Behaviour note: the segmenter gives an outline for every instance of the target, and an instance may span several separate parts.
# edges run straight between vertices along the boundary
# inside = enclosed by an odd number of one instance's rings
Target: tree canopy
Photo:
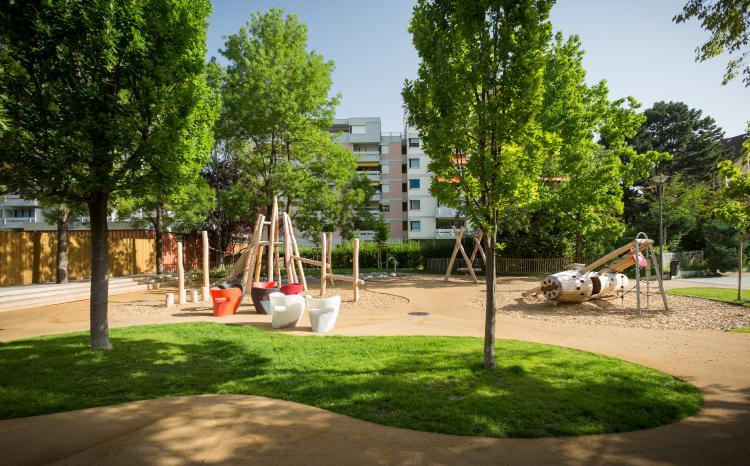
[[[725,85],[740,74],[744,75],[742,80],[746,86],[750,86],[750,66],[747,62],[750,40],[750,0],[689,0],[684,6],[682,12],[673,18],[676,23],[682,23],[694,18],[700,21],[702,27],[711,33],[710,38],[696,49],[696,60],[703,61],[719,56],[725,53],[730,56],[723,79]]]
[[[537,121],[543,99],[543,76],[546,63],[545,49],[551,36],[551,26],[547,18],[553,1],[482,1],[466,2],[420,0],[415,7],[409,28],[420,59],[417,79],[406,82],[402,93],[411,123],[419,128],[421,145],[430,159],[429,169],[436,175],[432,190],[441,202],[457,207],[461,195],[465,200],[467,218],[485,233],[487,250],[485,348],[485,367],[495,368],[494,341],[495,313],[495,258],[498,226],[508,212],[529,204],[536,198],[543,160],[552,140],[545,136]]]
[[[702,111],[688,107],[685,103],[659,101],[644,112],[645,121],[631,141],[634,148],[641,152],[652,150],[669,153],[673,159],[662,163],[660,168],[663,173],[669,176],[680,173],[687,179],[691,179],[695,181],[708,180],[716,173],[715,165],[726,156],[722,140],[724,133],[711,116],[703,116]]]
[[[29,188],[47,197],[87,205],[91,221],[92,239],[91,334],[93,348],[109,348],[107,315],[108,259],[107,210],[111,196],[131,193],[144,184],[149,173],[160,170],[166,160],[152,147],[171,139],[172,125],[156,125],[155,121],[173,119],[181,124],[188,121],[198,104],[204,65],[207,19],[212,8],[207,0],[152,0],[117,2],[109,0],[93,0],[85,2],[12,2],[0,10],[0,62],[4,71],[0,77],[0,94],[7,97],[3,102],[9,129],[3,133],[0,145],[0,183],[22,192]],[[182,166],[191,151],[176,151],[169,166]],[[171,98],[184,93],[185,98]]]
[[[234,197],[250,193],[245,202],[252,205],[251,212],[271,205],[274,196],[281,196],[285,202],[284,208],[312,229],[328,225],[340,227],[343,234],[350,234],[353,219],[347,217],[372,194],[367,185],[360,183],[353,154],[334,143],[326,129],[332,125],[334,112],[340,96],[330,94],[334,64],[313,51],[307,51],[307,26],[294,15],[286,15],[281,9],[271,9],[264,13],[253,13],[249,22],[236,34],[228,36],[222,53],[230,62],[226,69],[222,93],[224,103],[218,133],[221,144],[216,159],[230,163],[237,171],[236,183],[242,186],[230,188]]]

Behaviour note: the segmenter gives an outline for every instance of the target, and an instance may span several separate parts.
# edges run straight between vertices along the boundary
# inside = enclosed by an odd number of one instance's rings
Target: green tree
[[[457,207],[460,193],[465,198],[467,218],[485,233],[484,245],[487,255],[484,363],[486,368],[495,368],[494,342],[496,317],[495,285],[496,279],[495,263],[497,232],[504,213],[520,211],[536,197],[543,160],[550,142],[540,129],[536,119],[543,102],[543,75],[546,63],[545,50],[552,34],[548,17],[553,1],[522,0],[458,2],[447,0],[420,0],[415,7],[409,28],[420,59],[417,80],[406,82],[402,93],[411,123],[418,127],[424,152],[431,158],[429,169],[437,176],[431,189],[442,203]]]
[[[378,217],[378,220],[374,224],[373,231],[374,229],[374,240],[377,246],[377,263],[378,269],[382,269],[382,252],[390,236],[390,225],[386,220],[384,214],[381,212]]]
[[[722,141],[724,133],[710,116],[702,116],[702,110],[689,108],[684,102],[666,102],[660,101],[644,112],[646,119],[630,142],[639,153],[651,150],[670,153],[673,157],[671,161],[661,163],[659,169],[660,174],[671,176],[682,173],[686,180],[703,181],[710,180],[715,173],[713,169],[717,162],[725,158],[725,151]]]
[[[147,156],[152,162],[141,176],[141,182],[131,192],[131,196],[118,202],[118,211],[126,216],[137,210],[143,211],[155,231],[156,273],[163,274],[163,232],[170,227],[192,228],[206,219],[215,205],[210,188],[199,174],[209,161],[214,141],[213,128],[220,111],[219,87],[212,88],[206,74],[196,76],[194,81],[187,86],[177,87],[164,101],[159,113],[149,110],[142,115],[148,124],[140,129],[145,136],[141,153],[150,152]],[[215,63],[210,63],[206,73],[217,73]],[[187,114],[184,109],[190,109]]]
[[[109,349],[107,308],[108,300],[108,244],[107,216],[110,198],[137,190],[163,160],[151,150],[150,144],[161,137],[153,120],[165,115],[189,115],[199,99],[181,99],[177,106],[171,96],[175,93],[197,94],[200,86],[195,82],[204,72],[206,28],[211,6],[207,0],[155,0],[129,1],[93,0],[86,2],[9,3],[0,12],[0,59],[4,72],[0,78],[0,95],[8,96],[4,103],[10,129],[2,135],[0,178],[12,188],[29,183],[49,197],[87,205],[91,223],[92,242],[91,287],[91,346],[97,349]]]
[[[333,144],[326,128],[332,124],[335,105],[339,102],[339,95],[329,96],[334,64],[316,53],[307,51],[307,27],[294,15],[285,15],[281,9],[271,9],[264,13],[253,13],[246,27],[241,28],[238,34],[228,36],[222,54],[229,60],[222,92],[224,104],[220,126],[225,143],[221,147],[225,157],[232,158],[241,175],[237,180],[252,197],[246,201],[269,209],[274,196],[281,196],[285,203],[282,208],[292,214],[297,210],[303,219],[310,223],[342,220],[338,214],[349,201],[366,201],[366,191],[358,190],[353,182],[355,166],[354,155]],[[337,223],[344,235],[352,226],[351,222]]]
[[[738,245],[738,300],[742,301],[742,285],[741,280],[744,263],[743,256],[744,241],[750,237],[750,173],[742,171],[730,161],[724,161],[719,164],[719,172],[726,180],[725,184],[721,191],[722,195],[721,205],[715,211],[718,216],[739,230]],[[745,156],[750,158],[750,154]]]
[[[565,41],[559,32],[551,45],[544,77],[544,105],[539,117],[543,129],[560,137],[560,150],[545,162],[544,179],[549,181],[543,185],[552,195],[544,197],[543,209],[560,224],[561,228],[575,235],[575,255],[577,263],[583,261],[583,239],[593,239],[609,243],[620,237],[624,229],[621,219],[623,211],[623,187],[645,173],[645,169],[661,156],[654,152],[639,154],[626,143],[627,139],[633,136],[645,117],[635,112],[639,105],[631,98],[609,101],[607,84],[603,80],[591,87],[585,83],[586,74],[582,62],[584,54],[578,36],[572,36]],[[606,139],[606,147],[594,141],[597,134]]]
[[[726,67],[722,83],[726,84],[737,76],[740,72],[744,75],[743,80],[745,86],[750,86],[750,65],[744,64],[750,51],[747,47],[750,42],[750,0],[689,0],[685,5],[682,12],[672,19],[677,23],[682,23],[694,18],[700,21],[703,28],[712,34],[706,42],[696,49],[696,60],[705,61],[725,53],[731,57]]]

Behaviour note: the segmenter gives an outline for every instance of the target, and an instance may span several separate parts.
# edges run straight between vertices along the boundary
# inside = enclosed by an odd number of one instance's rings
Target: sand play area
[[[523,301],[519,294],[537,282],[527,278],[499,278],[497,338],[523,340],[574,348],[635,362],[670,373],[698,387],[704,395],[704,407],[698,414],[671,425],[619,434],[533,439],[498,439],[437,434],[378,425],[301,404],[270,398],[242,395],[209,395],[148,400],[34,417],[0,421],[0,447],[6,464],[189,464],[429,464],[744,464],[750,455],[747,433],[750,429],[750,335],[722,332],[729,326],[749,322],[745,310],[704,300],[669,296],[670,313],[663,313],[652,296],[650,311],[638,318],[626,297],[624,310],[619,300],[562,307],[539,301]],[[345,301],[333,335],[456,335],[481,337],[484,333],[484,285],[457,279],[444,283],[439,276],[410,276],[368,282],[358,304],[352,304],[348,286],[329,288],[328,293],[341,293]],[[168,309],[163,307],[165,289],[112,297],[110,312],[110,326],[203,321],[237,323],[270,330],[270,316],[255,314],[250,305],[242,305],[238,314],[220,319],[212,318],[209,305],[190,304]],[[88,329],[88,301],[0,313],[0,340],[5,341],[40,335]],[[297,335],[313,335],[305,317],[298,328],[282,330]]]

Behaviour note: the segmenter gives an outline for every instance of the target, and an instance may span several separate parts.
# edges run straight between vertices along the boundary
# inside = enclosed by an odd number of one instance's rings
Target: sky
[[[708,35],[697,22],[674,24],[671,18],[679,12],[685,0],[559,0],[552,10],[551,21],[555,31],[579,35],[585,52],[584,65],[589,83],[607,80],[611,99],[632,95],[647,108],[657,101],[682,101],[714,118],[730,137],[744,132],[750,117],[750,89],[737,80],[725,86],[721,85],[726,60],[720,57],[703,63],[695,61],[695,48],[704,42]],[[248,20],[251,12],[277,7],[299,16],[308,26],[308,48],[335,62],[332,92],[341,94],[341,102],[336,111],[337,118],[379,116],[382,120],[382,132],[403,132],[403,115],[401,91],[405,79],[415,79],[419,60],[407,29],[414,1],[410,0],[213,0],[213,11],[208,32],[208,57],[215,56],[224,64],[219,52],[224,46],[224,35],[236,33]]]

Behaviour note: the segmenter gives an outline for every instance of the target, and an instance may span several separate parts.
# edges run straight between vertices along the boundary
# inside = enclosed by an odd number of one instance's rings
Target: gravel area
[[[733,305],[694,297],[667,295],[669,311],[665,313],[660,294],[650,295],[648,309],[646,305],[645,287],[642,288],[641,305],[643,312],[641,317],[637,315],[635,290],[628,292],[624,298],[596,299],[581,303],[555,303],[539,296],[523,299],[521,293],[537,285],[539,281],[535,279],[523,278],[501,279],[498,282],[497,311],[506,315],[546,321],[579,324],[660,329],[715,330],[725,330],[736,327],[750,325],[750,308]],[[485,293],[482,292],[471,297],[472,306],[479,310],[484,310]],[[651,292],[658,291],[658,287],[652,285]]]
[[[360,288],[360,298],[357,303],[353,303],[353,291],[351,287],[338,287],[329,285],[326,289],[326,296],[332,296],[337,294],[342,296],[341,312],[364,312],[377,310],[386,311],[403,309],[404,304],[408,303],[408,299],[399,296],[367,290]],[[164,306],[164,300],[156,301],[141,300],[124,304],[112,305],[109,312],[114,314],[128,316],[152,316],[184,314],[206,315],[211,313],[212,307],[211,303],[188,303],[168,308]],[[246,303],[240,306],[239,313],[255,313],[248,294]],[[311,287],[308,293],[317,296],[319,288]]]

